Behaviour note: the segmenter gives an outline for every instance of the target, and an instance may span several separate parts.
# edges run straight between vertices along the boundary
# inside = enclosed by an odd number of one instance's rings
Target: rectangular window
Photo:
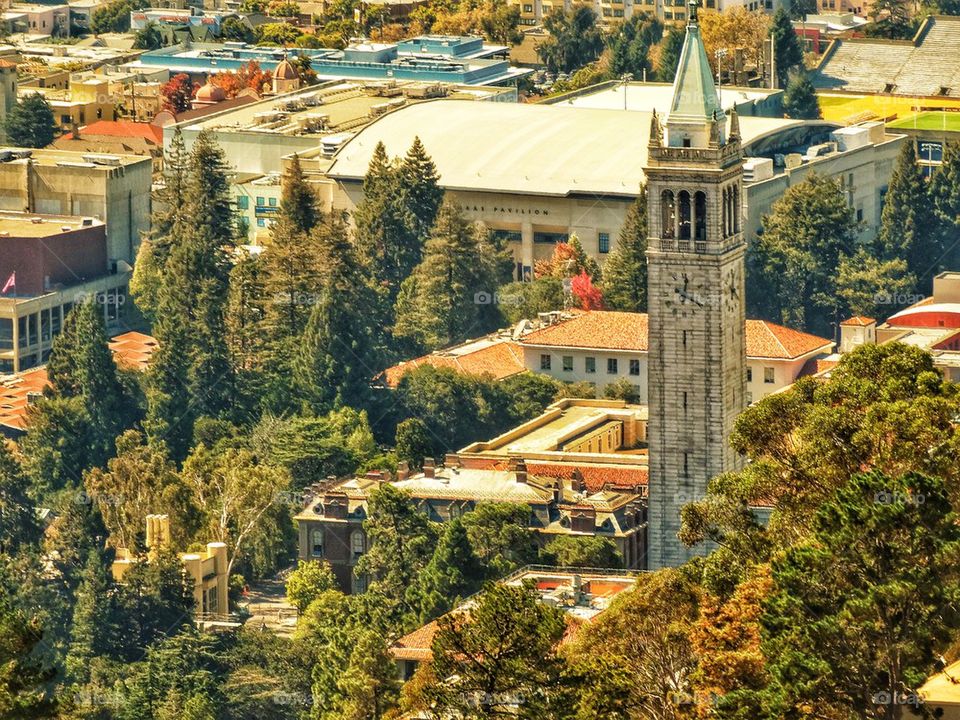
[[[747,367],[746,372],[746,378],[747,382],[752,382],[752,368]]]
[[[862,208],[858,208],[856,211],[856,218],[858,222],[862,222],[864,217],[863,210]]]
[[[775,383],[775,369],[772,367],[764,367],[764,384],[771,384]]]
[[[244,195],[245,196],[237,196],[237,205],[238,209],[244,210],[248,209],[249,205],[249,197]]]
[[[266,222],[264,218],[257,218],[256,221],[257,226],[261,228],[266,227]]]
[[[609,252],[610,246],[610,238],[609,233],[604,232],[600,232],[598,235],[598,249],[599,253],[605,254]]]
[[[528,13],[532,13],[533,11],[533,5],[528,4],[524,4],[526,5],[523,5],[523,12]]]
[[[607,374],[618,374],[618,360],[615,358],[607,358]]]
[[[268,203],[270,207],[276,207],[277,205],[277,198],[275,197],[271,197],[268,199]]]
[[[640,376],[640,363],[639,359],[631,359],[629,362],[629,374],[633,376]]]
[[[11,319],[7,318],[0,318],[0,350],[9,350],[13,349],[13,324]]]
[[[585,357],[585,373],[591,374],[596,372],[596,358],[591,356]]]
[[[572,372],[574,363],[573,356],[562,356],[562,367],[563,371],[568,372]]]
[[[265,204],[265,198],[262,196],[257,196],[256,199],[256,205],[259,207],[263,207]]]
[[[548,354],[541,354],[540,359],[540,370],[551,370],[551,356]]]

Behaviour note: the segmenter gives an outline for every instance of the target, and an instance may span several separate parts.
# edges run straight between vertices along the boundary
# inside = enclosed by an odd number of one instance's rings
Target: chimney
[[[578,468],[574,470],[571,479],[571,491],[578,493],[583,493],[585,490],[585,483],[581,472]]]
[[[459,457],[456,453],[446,453],[444,460],[444,466],[450,468],[456,467],[460,467],[461,463]]]
[[[405,480],[409,477],[410,473],[409,466],[409,462],[405,460],[398,462],[397,475],[397,480],[400,481]]]
[[[435,478],[435,462],[434,458],[430,457],[425,457],[423,463],[423,476],[426,478]]]
[[[521,459],[516,463],[515,471],[516,481],[519,483],[527,484],[527,468],[525,462]]]

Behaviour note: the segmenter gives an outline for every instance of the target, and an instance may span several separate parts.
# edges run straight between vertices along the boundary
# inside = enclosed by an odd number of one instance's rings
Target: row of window
[[[574,357],[565,355],[561,357],[561,367],[564,372],[574,372]],[[584,372],[590,374],[596,373],[596,357],[588,356],[584,358]],[[619,358],[607,358],[607,374],[615,375],[619,373]],[[552,369],[552,356],[549,354],[541,354],[540,359],[540,369],[544,371],[548,371]],[[640,359],[629,359],[629,375],[636,376],[640,375]]]
[[[257,196],[255,204],[256,207],[269,207],[274,208],[278,207],[278,198],[274,197],[266,198],[262,196]],[[250,197],[245,195],[238,195],[236,198],[237,208],[241,210],[249,209],[249,201]]]
[[[764,378],[763,380],[765,384],[775,384],[775,369],[772,367],[763,367],[763,374]],[[753,382],[753,369],[748,367],[746,372],[747,374],[747,382]]]
[[[311,556],[317,558],[321,558],[325,557],[325,531],[322,527],[312,530],[311,537]],[[357,561],[365,552],[365,536],[363,532],[359,530],[354,530],[350,536],[351,558],[353,562]]]

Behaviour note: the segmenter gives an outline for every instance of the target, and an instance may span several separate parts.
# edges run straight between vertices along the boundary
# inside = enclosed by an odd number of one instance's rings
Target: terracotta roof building
[[[517,327],[393,366],[383,373],[384,383],[394,388],[407,370],[426,364],[450,367],[469,374],[487,374],[499,380],[525,370],[549,375],[565,382],[588,382],[602,395],[605,386],[625,379],[634,386],[637,402],[647,403],[648,316],[643,312],[573,311],[541,313],[536,322],[521,321]],[[793,383],[798,377],[813,371],[816,358],[829,355],[834,348],[831,340],[795,330],[765,320],[746,320],[748,399],[752,402]]]
[[[566,612],[568,629],[561,643],[569,642],[584,625],[594,620],[607,609],[612,601],[619,595],[630,590],[636,584],[636,574],[623,572],[535,567],[521,569],[503,580],[500,584],[511,585],[531,584],[539,594],[542,601]],[[389,648],[390,655],[397,661],[402,678],[406,680],[412,676],[420,662],[432,660],[432,644],[439,627],[438,621],[434,620],[398,639]],[[452,613],[469,614],[476,601],[476,597],[471,597],[457,607]]]

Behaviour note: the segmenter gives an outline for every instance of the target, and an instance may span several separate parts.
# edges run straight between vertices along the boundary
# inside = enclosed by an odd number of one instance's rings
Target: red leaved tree
[[[576,301],[578,307],[584,310],[598,310],[603,308],[603,299],[601,290],[593,284],[592,279],[584,269],[579,274],[574,276],[571,280],[571,291]]]
[[[160,88],[160,93],[163,99],[162,108],[176,115],[188,110],[197,87],[190,80],[189,76],[183,72],[174,76]]]

